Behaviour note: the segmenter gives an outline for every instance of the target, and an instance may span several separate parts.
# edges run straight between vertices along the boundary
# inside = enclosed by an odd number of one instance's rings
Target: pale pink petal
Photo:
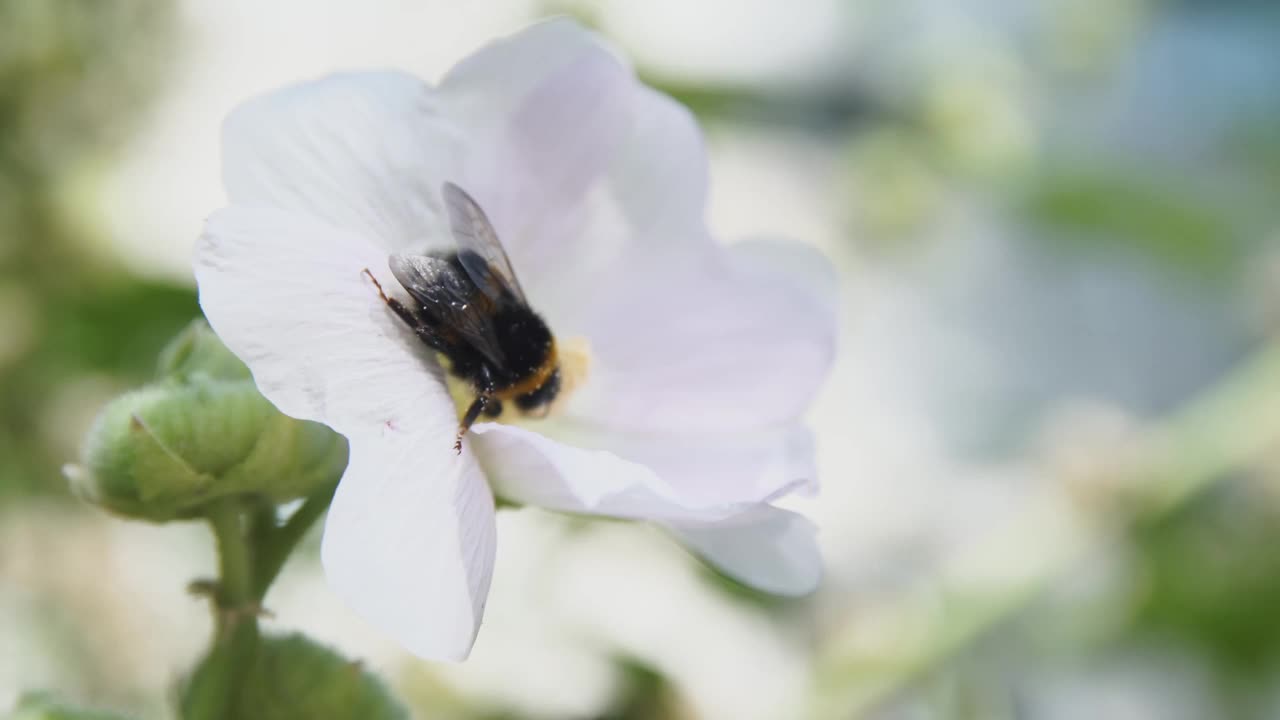
[[[492,43],[458,64],[441,82],[440,94],[451,119],[466,130],[470,145],[460,182],[486,209],[520,275],[536,275],[535,264],[562,249],[544,242],[548,235],[537,230],[575,213],[590,186],[606,172],[633,123],[632,111],[637,85],[629,68],[594,35],[569,20],[548,21]]]
[[[359,235],[278,210],[231,208],[212,215],[196,248],[195,268],[202,307],[215,332],[249,367],[261,392],[286,414],[327,424],[350,439],[351,460],[332,505],[324,539],[323,559],[332,587],[361,615],[424,658],[465,658],[481,616],[493,557],[493,511],[491,495],[469,449],[460,458],[451,450],[457,413],[424,346],[398,324],[362,271],[368,267],[390,292],[394,287],[383,248]]]
[[[339,74],[275,91],[244,103],[227,118],[223,132],[223,176],[228,196],[235,205],[275,208],[310,215],[338,228],[357,232],[391,250],[442,244],[448,240],[440,214],[439,190],[442,182],[457,175],[463,147],[458,130],[440,116],[434,91],[412,75],[398,72],[365,72]]]
[[[691,112],[670,97],[647,86],[640,86],[632,106],[635,123],[608,172],[605,185],[608,194],[621,211],[639,242],[648,246],[690,241],[704,236],[709,164],[701,131]]]
[[[647,268],[661,272],[664,264],[678,264],[713,244],[705,228],[704,215],[707,193],[707,159],[701,133],[690,112],[667,96],[638,84],[632,103],[633,125],[606,171],[577,204],[570,204],[528,228],[525,244],[542,250],[525,258],[519,271],[527,293],[559,333],[580,333],[593,299],[610,292],[615,275]],[[569,263],[575,272],[564,272]],[[645,262],[636,264],[637,255]]]
[[[522,181],[553,186],[556,192],[538,197],[558,215],[574,210],[585,199],[584,190],[595,180],[641,235],[656,227],[700,226],[706,198],[708,164],[700,130],[689,111],[665,95],[635,81],[625,63],[602,38],[570,20],[561,18],[546,21],[494,42],[459,63],[441,82],[441,94],[459,125],[509,144],[497,160],[516,162],[537,174]],[[511,165],[499,165],[487,180],[509,184]],[[526,193],[549,193],[546,187],[529,187]]]
[[[796,513],[765,505],[716,524],[684,524],[670,523],[666,526],[681,542],[705,560],[730,576],[745,584],[770,593],[793,596],[808,594],[817,588],[822,576],[822,559],[816,543],[816,529],[810,521]]]
[[[495,550],[494,499],[472,454],[454,455],[450,440],[455,421],[447,417],[435,428],[418,434],[388,432],[383,438],[363,438],[352,443],[350,464],[334,498],[326,521],[321,554],[326,576],[334,591],[358,614],[419,657],[436,660],[463,660],[469,653],[483,615],[493,567]]]
[[[570,414],[584,424],[595,424],[617,431],[685,433],[752,431],[788,424],[803,413],[826,377],[835,352],[836,312],[834,275],[821,255],[802,246],[758,242],[689,254],[680,265],[663,256],[649,257],[642,251],[634,252],[634,261],[611,275],[609,291],[591,298],[583,310],[589,315],[581,328],[591,343],[593,359],[589,378],[567,407]]]
[[[701,454],[689,446],[663,449],[657,441],[619,439],[623,446],[645,455],[643,464],[611,450],[570,445],[520,427],[487,423],[476,427],[471,440],[496,494],[513,501],[566,512],[656,521],[668,529],[697,553],[728,574],[764,591],[790,595],[811,592],[821,574],[821,563],[813,536],[813,527],[804,517],[767,505],[803,482],[803,475],[788,483],[780,481],[797,473],[813,473],[806,432],[784,433],[772,446],[762,437],[743,438],[739,443],[712,439]],[[581,440],[601,439],[584,430],[574,433]],[[742,474],[732,483],[734,470]]]
[[[443,93],[450,95],[460,115],[477,124],[493,123],[492,116],[519,105],[525,96],[543,84],[548,76],[584,57],[604,51],[613,56],[613,62],[621,64],[625,61],[614,52],[600,36],[571,19],[560,17],[538,22],[510,35],[493,40],[460,61],[438,83]]]
[[[671,435],[646,437],[611,434],[586,427],[556,427],[556,438],[521,427],[487,423],[475,426],[471,439],[497,494],[513,501],[569,512],[655,520],[711,521],[735,515],[753,506],[770,501],[813,480],[811,437],[803,428],[795,427],[775,432],[740,435],[685,437]]]
[[[261,392],[286,414],[327,424],[348,437],[387,430],[415,432],[454,416],[454,406],[438,377],[439,370],[428,351],[389,311],[362,270],[370,269],[390,292],[398,287],[387,268],[387,253],[371,240],[311,219],[275,210],[230,207],[212,215],[196,247],[194,265],[201,305],[214,331],[248,365]]]

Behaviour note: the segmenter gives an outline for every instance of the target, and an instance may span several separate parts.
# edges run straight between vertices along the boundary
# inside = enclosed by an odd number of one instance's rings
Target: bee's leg
[[[471,426],[488,406],[493,405],[498,406],[498,412],[501,413],[501,402],[492,396],[495,384],[489,366],[482,364],[479,369],[479,390],[476,398],[469,407],[460,422],[454,445],[455,451],[460,455],[462,439]]]
[[[455,440],[454,447],[456,453],[461,454],[462,439],[471,426],[479,417],[487,405],[493,400],[489,395],[482,394],[477,396],[471,404],[460,422]]]
[[[502,401],[496,398],[490,398],[484,409],[483,413],[485,417],[496,418],[502,414],[504,407]]]
[[[386,295],[380,283],[367,268],[362,271],[374,285],[379,296],[390,309],[422,340],[429,346],[441,351],[448,350],[447,346],[432,327],[419,316],[398,300]]]
[[[417,331],[418,327],[422,324],[420,320],[413,312],[397,299],[388,297],[384,291],[380,283],[367,267],[362,272],[374,285],[379,296],[387,306],[395,312],[400,318],[404,322],[411,328]]]

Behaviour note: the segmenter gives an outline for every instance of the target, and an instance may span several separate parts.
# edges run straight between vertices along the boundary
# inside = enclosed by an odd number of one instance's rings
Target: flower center
[[[591,362],[590,344],[585,337],[572,337],[557,341],[559,387],[554,397],[549,403],[528,411],[521,409],[516,402],[501,402],[501,412],[496,415],[485,412],[480,418],[480,422],[491,421],[516,424],[557,416],[564,409],[570,396],[585,383],[589,374]],[[446,380],[449,393],[461,418],[476,397],[476,388],[467,380],[446,372]],[[442,358],[442,365],[447,368],[448,364]]]

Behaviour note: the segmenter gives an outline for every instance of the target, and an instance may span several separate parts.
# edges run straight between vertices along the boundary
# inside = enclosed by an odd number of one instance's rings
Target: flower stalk
[[[253,594],[253,553],[245,530],[244,513],[240,499],[232,497],[210,504],[207,515],[216,543],[219,560],[219,577],[209,592],[215,621],[214,637],[209,652],[192,677],[183,696],[182,715],[187,720],[222,720],[238,717],[239,698],[246,672],[252,665],[253,657],[259,638],[256,604]]]
[[[276,526],[275,506],[259,501],[256,505],[245,497],[230,497],[211,504],[205,512],[217,544],[219,578],[208,587],[215,620],[214,635],[209,652],[187,684],[182,701],[182,717],[188,720],[226,720],[243,717],[243,691],[262,641],[258,623],[264,597],[296,545],[327,508],[336,485],[331,485],[309,498],[283,525]]]
[[[265,515],[256,515],[253,536],[257,550],[253,571],[252,587],[254,600],[260,603],[295,547],[319,517],[327,510],[336,489],[335,483],[311,496],[295,511],[283,525],[276,527],[273,509]]]

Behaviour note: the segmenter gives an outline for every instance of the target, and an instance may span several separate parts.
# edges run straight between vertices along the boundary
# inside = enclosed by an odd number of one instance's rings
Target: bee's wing
[[[449,216],[452,233],[459,247],[458,259],[479,290],[496,302],[503,302],[513,299],[522,304],[526,303],[525,297],[508,258],[495,231],[483,210],[469,194],[451,182],[444,182],[442,192]]]
[[[471,279],[460,274],[447,260],[425,255],[391,255],[389,266],[399,283],[433,316],[446,328],[453,331],[463,340],[482,354],[499,368],[505,367],[505,358],[497,339],[491,320],[493,304],[489,299],[480,295]]]

